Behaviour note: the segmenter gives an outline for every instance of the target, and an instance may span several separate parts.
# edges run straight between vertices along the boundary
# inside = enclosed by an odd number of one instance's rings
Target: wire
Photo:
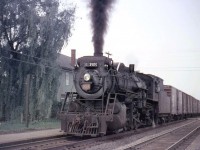
[[[153,68],[149,67],[147,68],[143,68],[143,70],[147,70],[160,71],[200,71],[200,67],[172,67],[174,68],[168,67],[167,68],[161,67],[162,68],[151,67]],[[71,69],[66,69],[53,67],[46,65],[41,65],[34,63],[33,63],[26,61],[21,60],[13,58],[6,57],[4,56],[0,56],[3,58],[16,61],[24,63],[38,66],[43,67],[49,68],[53,69],[67,71],[65,70],[71,71]]]
[[[43,66],[38,64],[29,62],[16,59],[3,56],[0,57],[3,58],[16,61],[24,63],[34,65],[42,67],[40,68],[44,67],[57,70],[60,71],[67,71],[65,69],[53,67],[45,65],[43,65]],[[71,71],[69,68],[68,71]]]
[[[187,68],[181,68],[183,69],[177,68],[166,68],[168,69],[160,68],[144,68],[142,69],[147,70],[160,71],[200,71],[200,67],[196,68],[192,68],[191,66],[191,68],[189,67]]]
[[[28,55],[18,52],[11,50],[6,50],[12,52],[25,56],[35,58],[46,61],[51,62],[53,61],[46,59],[34,56]]]

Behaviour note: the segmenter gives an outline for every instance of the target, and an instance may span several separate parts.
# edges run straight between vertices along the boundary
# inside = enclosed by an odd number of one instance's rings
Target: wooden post
[[[27,129],[29,126],[29,98],[30,84],[30,74],[28,74],[26,80],[26,88],[25,103],[25,111],[26,125]]]
[[[109,57],[109,56],[113,55],[112,54],[108,52],[104,53],[108,55],[108,59]]]

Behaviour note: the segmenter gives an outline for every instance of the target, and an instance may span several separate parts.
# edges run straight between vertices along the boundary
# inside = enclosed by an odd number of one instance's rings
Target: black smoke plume
[[[115,0],[91,0],[90,5],[91,9],[91,16],[93,31],[93,35],[92,39],[94,47],[94,56],[103,56],[103,51],[104,39],[104,35],[106,32],[108,21],[108,17],[111,7],[112,9],[112,4],[113,4]]]

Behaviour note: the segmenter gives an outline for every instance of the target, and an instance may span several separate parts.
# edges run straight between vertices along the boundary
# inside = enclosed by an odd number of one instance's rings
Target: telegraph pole
[[[26,87],[25,85],[26,89],[25,102],[25,111],[26,125],[27,129],[29,126],[29,98],[30,84],[30,74],[28,74],[26,78]]]
[[[109,52],[104,53],[108,55],[108,59],[109,57],[109,56],[113,55]]]

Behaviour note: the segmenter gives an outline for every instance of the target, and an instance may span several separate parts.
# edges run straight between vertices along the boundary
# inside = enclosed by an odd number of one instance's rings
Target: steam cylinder
[[[124,104],[120,104],[121,106],[121,108],[118,114],[114,114],[113,116],[113,120],[112,122],[108,122],[108,128],[110,131],[114,131],[122,128],[125,127],[126,123],[126,106]]]

